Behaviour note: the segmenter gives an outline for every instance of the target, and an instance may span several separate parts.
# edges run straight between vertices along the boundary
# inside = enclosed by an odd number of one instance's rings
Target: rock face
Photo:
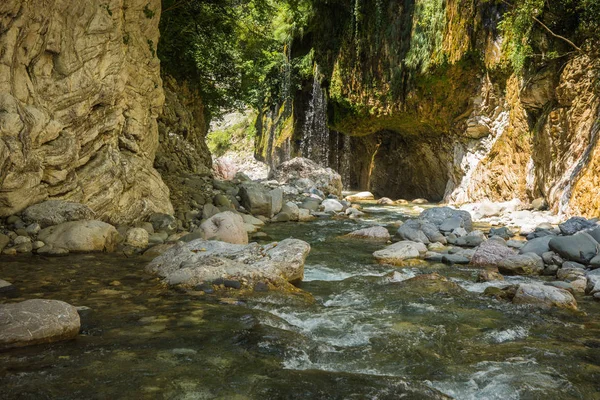
[[[301,179],[308,179],[313,182],[315,187],[326,195],[331,194],[341,197],[342,183],[341,176],[330,168],[324,168],[309,159],[298,157],[283,163],[273,170],[270,177],[282,183],[292,183]]]
[[[77,310],[72,306],[61,301],[36,299],[13,304],[6,304],[0,305],[0,349],[12,348],[71,339],[78,335],[80,327],[80,320]]]
[[[277,285],[302,279],[304,274],[304,262],[310,250],[310,244],[296,239],[289,239],[263,246],[253,243],[246,245],[229,244],[222,242],[199,239],[188,243],[180,243],[171,248],[155,259],[147,266],[147,270],[164,278],[168,284],[177,285],[192,286],[203,283],[211,283],[220,279],[234,280],[248,283],[267,281]]]
[[[43,229],[38,235],[38,239],[45,243],[55,248],[62,248],[70,251],[77,252],[113,251],[118,241],[119,234],[113,226],[103,222],[91,220],[93,221],[78,221],[68,222]]]
[[[79,2],[60,0],[54,2],[5,0],[0,8],[0,25],[4,27],[0,32],[0,153],[0,216],[11,215],[43,200],[57,198],[86,204],[96,213],[95,217],[115,223],[127,223],[157,211],[172,213],[169,191],[152,165],[158,143],[157,118],[164,100],[156,50],[159,34],[160,0],[131,0],[125,4],[120,0],[94,0]],[[153,12],[152,17],[144,11],[145,7]]]

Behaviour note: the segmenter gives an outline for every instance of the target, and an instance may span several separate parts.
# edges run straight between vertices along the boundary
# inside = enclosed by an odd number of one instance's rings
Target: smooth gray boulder
[[[563,235],[572,235],[583,230],[593,228],[597,226],[596,221],[591,221],[585,218],[581,217],[573,217],[563,223],[558,225],[558,227]]]
[[[587,282],[586,293],[590,295],[593,295],[600,292],[600,269],[596,269],[586,273]]]
[[[319,211],[320,201],[314,198],[307,198],[301,203],[300,208],[309,210],[310,211]]]
[[[310,245],[303,241],[295,239],[286,239],[282,241],[262,246],[256,243],[244,245],[199,239],[186,243],[178,243],[150,262],[146,268],[148,272],[159,275],[167,284],[174,285],[193,286],[204,283],[211,283],[220,279],[232,280],[241,282],[244,287],[253,283],[268,281],[276,285],[281,285],[302,279],[304,274],[304,262],[310,250]]]
[[[248,244],[248,236],[242,216],[230,211],[226,211],[215,215],[202,223],[200,229],[203,234],[203,238],[207,240],[217,240],[229,243],[238,244]]]
[[[506,227],[501,227],[499,228],[491,228],[489,232],[489,236],[497,236],[502,238],[506,240],[508,240],[514,236],[516,235],[508,228]]]
[[[94,252],[103,251],[112,252],[118,243],[120,236],[115,227],[101,221],[77,221],[67,222],[57,225],[48,227],[39,232],[38,239],[46,244],[54,248],[62,248],[74,252]]]
[[[599,243],[591,236],[584,232],[583,232],[570,236],[564,236],[554,237],[550,240],[549,245],[550,249],[554,251],[566,259],[569,260],[587,264],[598,254]]]
[[[241,199],[240,203],[247,211],[254,215],[262,215],[270,218],[273,215],[272,210],[273,205],[271,195],[268,188],[258,183],[245,183],[240,186],[239,195]]]
[[[472,231],[472,219],[471,214],[467,211],[463,210],[459,210],[448,207],[436,207],[427,209],[422,212],[419,217],[420,219],[429,221],[439,227],[448,219],[457,217],[463,219],[463,228],[467,230],[468,232]]]
[[[293,202],[286,202],[283,206],[281,212],[289,215],[291,221],[298,221],[299,219],[299,208],[297,204]]]
[[[0,305],[0,349],[12,348],[71,339],[78,335],[80,327],[80,318],[76,308],[64,302],[55,300],[34,299],[17,303]]]
[[[566,290],[550,286],[539,284],[521,284],[516,291],[513,301],[514,304],[518,304],[531,305],[543,308],[549,308],[554,307],[577,310],[577,302],[571,293]]]
[[[380,241],[387,242],[391,237],[388,230],[384,227],[380,226],[376,226],[353,231],[346,235],[347,237],[363,239],[376,241]]]
[[[443,263],[452,265],[455,264],[469,264],[470,260],[470,259],[461,255],[457,254],[443,254],[441,260]]]
[[[521,247],[519,251],[521,254],[530,253],[534,253],[541,256],[545,253],[550,251],[549,243],[555,236],[543,236],[545,237],[540,237],[532,239],[526,242],[523,247]]]
[[[497,265],[499,272],[503,274],[522,275],[540,275],[544,270],[544,264],[542,258],[538,255],[534,253],[528,253],[524,254],[520,254],[511,256],[503,259]]]
[[[396,265],[403,265],[404,260],[418,258],[421,252],[425,253],[427,250],[424,244],[411,241],[400,241],[384,248],[373,253],[373,255],[379,263],[382,263]]]
[[[464,222],[463,218],[459,217],[449,217],[451,218],[446,218],[441,224],[438,229],[442,232],[452,232],[457,229],[462,228],[464,229]]]
[[[430,241],[426,234],[421,230],[421,223],[417,220],[408,220],[402,225],[398,229],[396,235],[400,238],[404,240],[429,244]]]
[[[49,200],[30,206],[23,211],[23,219],[29,223],[38,223],[43,228],[50,226],[72,221],[86,220],[90,220],[94,218],[95,214],[88,206],[78,203],[61,200]]]
[[[471,260],[471,265],[477,267],[488,267],[497,266],[500,262],[506,258],[511,257],[517,254],[515,250],[509,247],[504,243],[494,240],[487,240],[480,245],[476,250]]]
[[[338,200],[332,199],[326,199],[320,204],[324,207],[324,212],[335,212],[333,213],[342,212],[344,208],[344,207]]]

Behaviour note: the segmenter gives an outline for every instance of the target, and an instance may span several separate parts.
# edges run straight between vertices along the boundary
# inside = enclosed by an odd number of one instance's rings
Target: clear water
[[[168,289],[142,271],[147,260],[113,255],[80,255],[57,259],[34,257],[1,258],[0,275],[20,288],[19,297],[3,301],[16,301],[31,298],[53,298],[92,308],[83,315],[82,334],[73,341],[0,352],[0,399],[83,398],[247,399],[371,399],[436,398],[435,390],[457,399],[600,399],[600,305],[589,298],[578,297],[580,312],[534,310],[497,301],[481,295],[487,284],[475,284],[475,270],[425,263],[405,268],[374,264],[371,253],[384,245],[343,238],[344,233],[376,223],[390,224],[412,212],[412,207],[388,208],[373,206],[367,220],[321,220],[310,223],[286,223],[269,225],[265,230],[275,241],[291,236],[308,241],[312,246],[301,288],[315,299],[273,292],[237,297],[235,290],[211,296]],[[449,278],[451,283],[435,287],[407,282],[409,278],[425,272],[436,272]]]

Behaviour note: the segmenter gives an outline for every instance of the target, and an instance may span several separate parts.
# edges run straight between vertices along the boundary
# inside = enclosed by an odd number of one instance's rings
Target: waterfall
[[[328,166],[329,162],[329,141],[330,135],[327,118],[327,101],[319,80],[319,72],[318,65],[315,64],[311,99],[306,114],[300,150],[303,157],[308,158],[324,166]]]
[[[351,151],[351,140],[350,136],[343,135],[343,145],[342,156],[340,165],[339,170],[340,175],[341,175],[344,188],[351,189],[350,179]]]

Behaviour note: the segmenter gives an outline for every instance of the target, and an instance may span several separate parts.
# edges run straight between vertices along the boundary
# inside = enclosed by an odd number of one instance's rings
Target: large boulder
[[[298,157],[281,164],[270,173],[270,178],[275,179],[281,183],[294,185],[296,181],[307,179],[313,182],[316,188],[321,191],[326,195],[332,194],[340,197],[342,190],[342,183],[341,176],[330,168],[325,168],[320,166],[311,160],[304,158]]]
[[[389,232],[385,227],[379,226],[372,226],[374,227],[365,228],[351,232],[345,236],[353,238],[365,239],[367,240],[380,241],[386,242],[390,240],[390,236]]]
[[[88,206],[78,203],[61,200],[49,200],[31,206],[23,211],[23,219],[29,223],[37,223],[43,228],[50,226],[72,221],[86,220],[90,220],[94,218],[95,214]]]
[[[361,201],[374,200],[374,196],[373,193],[366,191],[362,191],[364,192],[359,192],[345,197],[345,200],[352,202]]]
[[[323,211],[326,212],[342,212],[344,208],[344,207],[338,200],[334,199],[325,199],[321,204],[322,207],[323,205]]]
[[[187,243],[179,243],[156,258],[147,266],[147,271],[159,275],[169,284],[174,285],[193,286],[204,283],[211,283],[221,280],[233,280],[248,285],[258,282],[268,281],[276,285],[301,280],[304,274],[304,262],[310,250],[310,245],[303,241],[295,239],[286,239],[280,242],[262,246],[256,243],[244,245],[198,239]]]
[[[549,247],[565,259],[582,263],[587,264],[598,254],[599,243],[591,236],[584,232],[583,232],[570,236],[565,236],[553,237],[549,242]]]
[[[534,253],[527,253],[525,254],[520,254],[507,257],[500,261],[497,265],[499,272],[504,274],[523,275],[540,275],[544,269],[544,263],[541,257]]]
[[[80,327],[80,319],[76,308],[62,301],[52,300],[35,299],[13,304],[6,304],[0,305],[0,349],[12,348],[71,339],[78,335]]]
[[[125,239],[125,243],[133,247],[140,248],[144,248],[148,247],[149,241],[149,234],[147,230],[142,228],[131,228],[126,232]]]
[[[92,220],[90,221],[77,221],[67,222],[46,228],[40,231],[37,239],[55,248],[63,248],[73,252],[78,252],[113,251],[119,240],[120,236],[115,227],[101,221]]]
[[[469,232],[472,230],[472,219],[471,214],[467,211],[463,210],[459,210],[448,207],[433,207],[435,208],[426,209],[421,213],[419,219],[426,220],[436,225],[438,228],[442,226],[447,219],[456,218],[462,219],[463,223],[463,228]]]
[[[506,245],[506,244],[496,240],[487,240],[480,245],[476,250],[471,260],[471,265],[477,267],[488,267],[497,266],[500,262],[506,258],[513,257],[516,253],[516,251]]]
[[[248,235],[244,225],[245,223],[241,215],[235,213],[230,211],[226,211],[215,215],[202,223],[200,229],[203,234],[203,238],[209,240],[217,240],[234,244],[248,244]]]
[[[419,242],[426,244],[440,242],[438,243],[446,244],[448,239],[441,233],[436,225],[426,220],[422,220],[412,219],[413,220],[408,220],[402,225],[401,225],[397,231],[397,236],[404,240],[407,240]]]
[[[426,247],[421,243],[406,241],[400,241],[384,248],[373,253],[373,255],[379,263],[382,263],[396,265],[403,265],[404,260],[418,258],[421,252],[426,252]]]
[[[532,239],[526,242],[523,247],[521,247],[519,251],[521,254],[530,253],[534,253],[540,256],[550,251],[549,243],[555,236],[549,235]]]
[[[583,230],[593,228],[597,226],[596,222],[588,220],[582,217],[573,217],[563,223],[558,225],[560,230],[563,235],[572,235]]]
[[[577,310],[577,302],[571,293],[566,290],[550,286],[538,284],[520,284],[513,299],[513,303],[518,304],[526,304],[546,308],[556,307]]]
[[[241,200],[241,205],[249,212],[254,215],[261,215],[269,218],[275,215],[281,211],[283,204],[283,191],[281,188],[271,189],[259,183],[249,182],[241,185],[239,193]]]

